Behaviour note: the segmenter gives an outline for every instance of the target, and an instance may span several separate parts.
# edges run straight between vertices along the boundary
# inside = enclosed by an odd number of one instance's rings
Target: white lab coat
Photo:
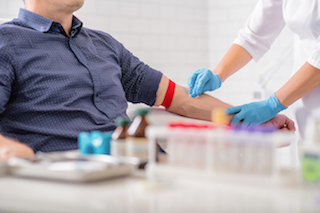
[[[255,61],[258,61],[269,49],[273,42],[285,26],[286,25],[297,37],[295,46],[294,73],[306,62],[320,70],[320,0],[260,0],[256,6],[253,12],[248,19],[245,27],[239,31],[238,36],[234,42],[235,43],[241,46],[249,52]],[[302,139],[306,138],[304,135],[306,124],[306,119],[310,116],[315,116],[320,122],[320,85],[292,106],[291,106],[295,111],[296,119]]]

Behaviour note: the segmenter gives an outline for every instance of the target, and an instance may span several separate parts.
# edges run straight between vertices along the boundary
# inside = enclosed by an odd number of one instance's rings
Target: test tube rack
[[[276,183],[281,181],[280,168],[276,164],[276,157],[275,150],[282,146],[290,145],[294,140],[294,133],[287,131],[275,131],[267,128],[253,129],[243,129],[199,124],[171,123],[165,127],[153,126],[149,126],[145,132],[149,141],[149,158],[147,168],[147,173],[150,179],[159,176],[182,176],[199,180],[199,178],[211,180],[225,180],[238,181],[253,183]],[[161,163],[157,162],[157,148],[156,144],[165,141],[166,146],[167,158],[166,162]]]

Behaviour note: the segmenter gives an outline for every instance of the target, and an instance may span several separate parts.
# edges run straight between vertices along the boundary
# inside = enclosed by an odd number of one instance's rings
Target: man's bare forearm
[[[204,120],[210,121],[211,119],[211,114],[213,109],[218,108],[223,108],[225,109],[232,106],[219,100],[209,95],[203,94],[196,98],[193,98],[189,96],[188,89],[184,87],[178,86],[177,86],[175,91],[175,95],[171,105],[167,110],[170,112],[178,114],[183,116]],[[231,121],[231,117],[230,115],[230,119]]]

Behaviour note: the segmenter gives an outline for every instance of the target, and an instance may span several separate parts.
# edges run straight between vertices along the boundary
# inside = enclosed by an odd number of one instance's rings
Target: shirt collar
[[[18,19],[25,24],[30,27],[41,32],[48,32],[54,22],[53,20],[47,18],[27,10],[21,8],[19,12],[19,14]],[[78,33],[80,30],[82,26],[82,22],[77,18],[74,16],[73,15],[72,27],[71,31],[72,29],[75,33],[74,34]]]
[[[71,30],[71,36],[73,36],[79,33],[81,29],[83,24],[77,17],[73,16],[73,18]]]

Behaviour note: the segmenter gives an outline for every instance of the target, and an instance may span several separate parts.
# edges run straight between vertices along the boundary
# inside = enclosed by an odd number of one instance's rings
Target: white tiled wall
[[[4,18],[9,19],[16,17],[18,15],[19,9],[20,7],[24,7],[24,5],[23,0],[0,0],[0,18]]]
[[[161,71],[170,78],[181,84],[186,84],[187,76],[200,66],[207,66],[208,62],[208,51],[207,16],[208,12],[207,7],[207,0],[91,0],[87,0],[84,6],[77,14],[84,22],[86,26],[108,32],[122,42],[131,51],[142,60],[151,66]]]
[[[248,0],[244,1],[234,0],[86,0],[84,6],[75,14],[84,22],[84,26],[108,32],[120,41],[137,56],[146,63],[159,70],[178,83],[186,86],[187,77],[198,68],[205,67],[213,69],[233,42],[239,29],[244,26],[246,20],[258,0]],[[292,40],[291,35],[286,28],[267,55],[258,63],[251,62],[247,67],[227,80],[219,90],[209,93],[233,104],[240,104],[245,102],[252,101],[254,85],[257,81],[259,73],[266,72],[275,63],[275,59],[279,58]],[[290,77],[291,67],[291,60],[284,61],[278,73],[272,77],[267,87],[272,91],[277,89]],[[17,16],[19,7],[23,7],[23,0],[0,0],[0,18],[12,18]]]

